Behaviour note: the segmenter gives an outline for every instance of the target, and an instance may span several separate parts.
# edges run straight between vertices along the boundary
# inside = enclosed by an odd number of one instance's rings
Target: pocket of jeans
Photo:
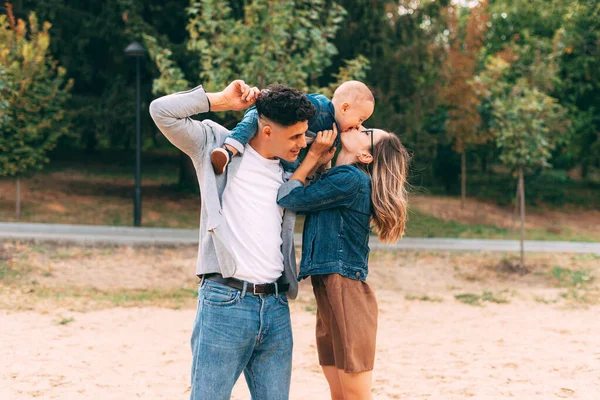
[[[279,303],[285,306],[288,306],[288,299],[286,295],[284,294],[282,294],[278,296],[278,299]]]
[[[204,298],[203,302],[205,305],[216,306],[228,306],[236,304],[240,299],[240,292],[236,290],[228,291],[218,289],[210,287],[206,287],[204,294]]]

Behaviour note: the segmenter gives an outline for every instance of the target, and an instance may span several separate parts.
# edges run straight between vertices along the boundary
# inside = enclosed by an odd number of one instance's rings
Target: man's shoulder
[[[210,127],[214,136],[215,141],[217,142],[217,146],[221,146],[224,142],[226,138],[230,135],[230,130],[218,123],[210,119],[206,119],[201,121],[205,126]]]
[[[214,130],[224,130],[228,132],[229,132],[229,130],[220,124],[212,120],[208,119],[206,119],[202,120],[202,124],[203,123],[208,126],[209,126]]]

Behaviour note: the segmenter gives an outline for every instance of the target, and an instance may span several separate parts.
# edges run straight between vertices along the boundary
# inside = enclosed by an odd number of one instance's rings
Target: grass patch
[[[411,295],[407,295],[406,294],[405,299],[411,301],[421,301],[438,302],[443,302],[443,298],[435,296],[424,295],[420,296]]]
[[[29,298],[36,297],[35,303],[42,300],[48,300],[55,302],[64,303],[63,306],[78,308],[82,305],[95,306],[90,308],[121,307],[146,306],[166,307],[178,309],[186,305],[192,305],[197,298],[197,289],[184,287],[171,290],[145,289],[122,289],[111,291],[104,291],[93,288],[81,288],[75,287],[61,288],[39,287],[31,287],[26,291],[21,293]],[[83,307],[83,309],[87,309],[91,307]]]
[[[406,230],[409,237],[496,237],[509,235],[511,231],[493,226],[480,224],[476,225],[471,225],[463,224],[457,221],[446,221],[424,213],[415,209],[411,209],[409,213],[409,217]]]
[[[63,318],[56,322],[58,326],[59,325],[66,325],[76,320],[73,318]]]
[[[600,299],[598,289],[590,286],[596,280],[591,271],[582,268],[576,269],[571,269],[560,266],[556,266],[548,273],[556,286],[567,289],[559,295],[567,301],[574,303],[597,304]]]
[[[458,221],[452,220],[447,221],[422,212],[416,209],[411,209],[409,212],[409,218],[407,222],[406,237],[423,237],[427,238],[434,237],[465,238],[506,239],[515,240],[519,240],[519,232],[497,227],[493,225],[477,224],[465,224]],[[530,229],[525,232],[525,240],[540,240],[559,241],[563,240],[570,241],[593,242],[598,238],[592,236],[588,236],[569,229],[565,229],[558,233],[542,229]]]
[[[504,291],[497,292],[483,291],[481,295],[478,294],[468,293],[454,295],[456,299],[465,304],[476,306],[482,306],[486,302],[494,303],[499,304],[505,304],[510,302],[506,297],[508,290],[502,290]]]
[[[304,308],[304,310],[314,315],[314,313],[315,315],[317,310],[316,306],[310,305],[306,305]]]
[[[559,266],[555,266],[551,271],[551,275],[559,287],[569,287],[578,288],[589,284],[594,281],[594,277],[590,271],[583,269],[573,270]]]
[[[557,298],[546,298],[542,296],[535,296],[534,299],[536,302],[544,304],[554,304],[556,303],[561,299]]]
[[[189,288],[182,288],[171,291],[148,290],[136,291],[124,291],[118,292],[100,293],[92,297],[95,300],[103,301],[104,300],[110,300],[115,306],[121,306],[133,303],[150,303],[163,300],[172,300],[179,301],[193,299],[197,297],[197,290]]]
[[[25,276],[29,273],[29,267],[21,260],[16,261],[12,260],[0,261],[0,282],[4,281],[5,282],[12,281],[16,280]]]

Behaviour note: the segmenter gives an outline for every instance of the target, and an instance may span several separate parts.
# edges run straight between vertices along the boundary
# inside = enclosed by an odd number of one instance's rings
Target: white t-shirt
[[[281,235],[283,212],[283,208],[277,204],[277,193],[283,182],[283,171],[279,161],[264,158],[249,145],[246,145],[244,154],[238,171],[234,179],[227,183],[222,199],[222,206],[224,219],[232,239],[229,244],[236,262],[236,271],[233,277],[253,283],[268,283],[276,281],[281,275],[283,270],[283,255],[281,250],[282,240]]]

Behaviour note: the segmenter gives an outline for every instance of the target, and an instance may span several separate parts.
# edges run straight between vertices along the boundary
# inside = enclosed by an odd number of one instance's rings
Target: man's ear
[[[262,129],[262,134],[269,138],[270,138],[273,132],[272,127],[269,125],[264,125]]]
[[[366,152],[364,152],[358,155],[358,161],[363,164],[369,164],[373,162],[373,157],[370,153]]]

